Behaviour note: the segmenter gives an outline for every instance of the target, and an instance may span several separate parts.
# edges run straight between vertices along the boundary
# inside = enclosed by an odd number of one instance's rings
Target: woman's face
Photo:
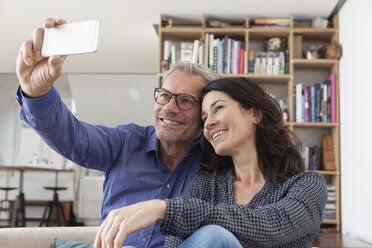
[[[258,118],[254,116],[254,112],[253,108],[248,109],[243,109],[238,102],[234,100],[225,93],[218,91],[210,91],[204,98],[202,104],[202,119],[204,123],[204,129],[203,131],[204,135],[214,148],[216,153],[219,155],[228,156],[233,156],[240,151],[245,151],[250,146],[255,145],[255,140],[256,126]]]

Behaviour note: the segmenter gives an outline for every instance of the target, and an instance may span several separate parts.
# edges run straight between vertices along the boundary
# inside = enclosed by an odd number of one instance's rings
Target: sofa
[[[93,244],[96,233],[98,229],[98,226],[83,226],[81,227],[38,227],[16,228],[0,228],[0,248],[50,248],[53,243],[55,238],[59,238]]]

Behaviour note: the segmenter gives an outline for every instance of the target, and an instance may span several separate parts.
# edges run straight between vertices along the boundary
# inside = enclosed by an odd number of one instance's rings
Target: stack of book
[[[251,73],[265,75],[283,75],[289,73],[289,55],[288,51],[284,52],[285,51],[280,51],[276,52],[272,51],[250,51],[249,55],[248,68],[248,73]]]
[[[306,142],[301,142],[297,144],[298,151],[300,152],[305,168],[305,170],[320,170],[321,168],[321,150],[319,146],[311,146],[313,147],[307,146]]]
[[[332,185],[327,185],[328,197],[324,212],[324,216],[323,219],[330,220],[335,220],[336,218],[336,186]]]
[[[247,73],[244,71],[245,65],[245,42],[241,40],[237,40],[229,37],[227,35],[222,38],[216,38],[214,34],[210,33],[206,33],[205,38],[205,50],[204,59],[205,65],[219,74],[240,74]]]
[[[336,122],[336,75],[332,73],[328,79],[321,83],[310,85],[312,86],[303,87],[302,83],[296,84],[293,91],[293,108],[294,113],[293,117],[295,122]]]
[[[294,19],[294,28],[310,28],[311,26],[311,19]]]
[[[251,21],[251,27],[289,27],[289,24],[290,22],[288,18],[272,18],[258,17],[256,18],[252,18]]]
[[[189,41],[181,41],[165,40],[164,43],[163,53],[162,70],[163,72],[169,69],[169,65],[175,64],[180,61],[185,62],[197,63],[201,63],[201,46],[199,40]]]

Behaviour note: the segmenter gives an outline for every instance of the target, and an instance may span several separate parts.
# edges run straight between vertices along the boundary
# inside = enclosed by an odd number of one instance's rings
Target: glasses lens
[[[184,110],[190,110],[194,105],[194,100],[191,96],[187,95],[184,95],[182,94],[177,96],[177,99],[179,107]]]
[[[169,91],[162,89],[155,89],[155,101],[160,104],[166,104],[168,102],[172,95],[171,94]]]

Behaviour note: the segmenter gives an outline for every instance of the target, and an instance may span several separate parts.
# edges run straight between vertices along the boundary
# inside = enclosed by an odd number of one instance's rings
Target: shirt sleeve
[[[186,199],[181,197],[167,200],[166,215],[162,225],[162,229],[163,233],[176,236],[185,239],[195,231],[201,227],[210,224],[222,226],[234,234],[242,244],[258,244],[264,246],[275,246],[285,244],[311,233],[318,233],[327,197],[327,192],[324,177],[315,173],[300,176],[289,188],[285,196],[274,203],[252,208],[247,205],[214,204],[197,198],[192,198]]]
[[[23,120],[36,131],[49,146],[61,155],[69,159],[78,164],[88,168],[104,171],[108,171],[121,150],[122,144],[122,140],[118,128],[110,128],[102,126],[95,126],[78,120],[71,112],[63,102],[54,86],[49,93],[42,97],[34,99],[28,98],[23,95],[20,86],[17,92],[17,99],[22,107],[20,117]]]

